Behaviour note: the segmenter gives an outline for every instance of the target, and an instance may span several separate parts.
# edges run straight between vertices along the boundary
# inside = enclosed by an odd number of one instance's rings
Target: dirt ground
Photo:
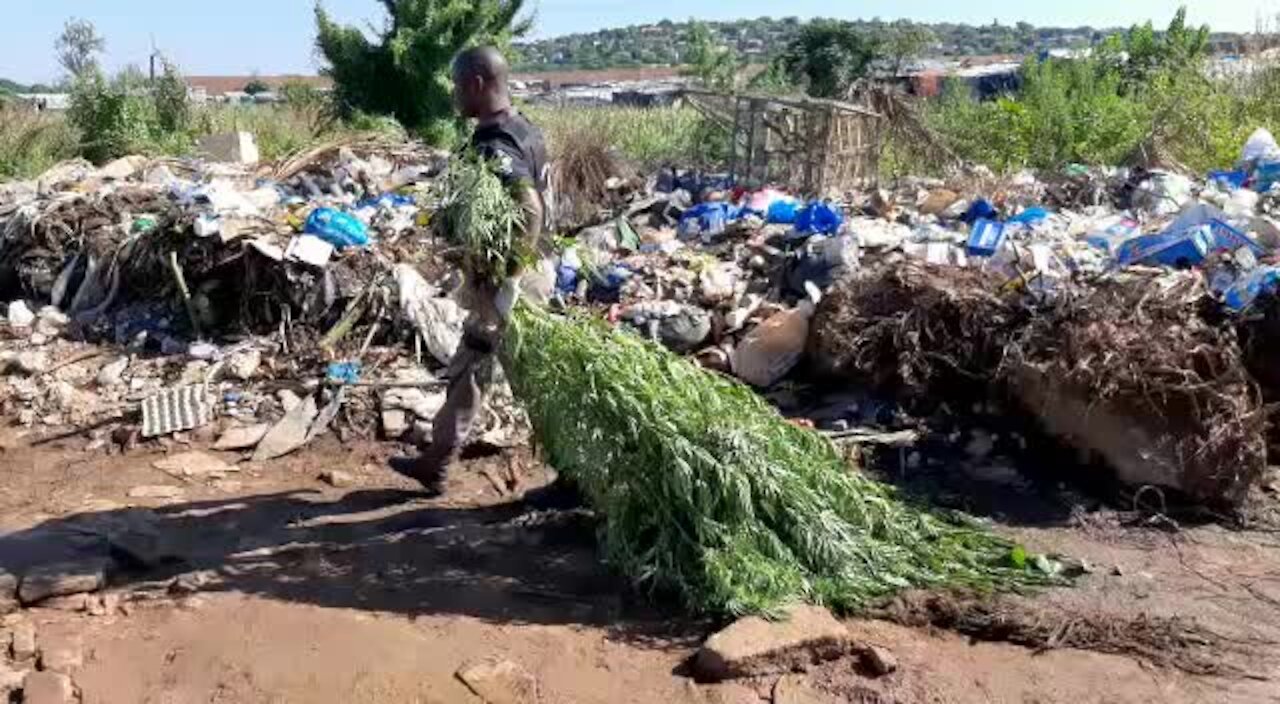
[[[342,445],[330,437],[302,454],[263,465],[243,464],[225,479],[182,482],[151,467],[165,453],[157,448],[113,456],[82,451],[76,439],[38,446],[8,430],[0,439],[0,565],[11,571],[103,549],[112,556],[107,607],[79,613],[75,602],[28,610],[6,620],[32,620],[42,638],[78,633],[86,660],[74,678],[85,703],[304,702],[481,702],[455,675],[462,665],[487,657],[509,658],[536,676],[541,703],[702,703],[729,701],[927,703],[1010,702],[1027,703],[1280,702],[1280,534],[1146,520],[1030,490],[1013,469],[988,467],[968,482],[993,482],[983,501],[962,504],[1035,550],[1074,556],[1091,567],[1075,588],[985,602],[986,623],[905,600],[883,618],[848,621],[856,640],[889,648],[900,664],[894,674],[874,679],[851,658],[820,665],[779,685],[777,676],[742,682],[745,700],[684,677],[685,662],[716,624],[697,621],[635,595],[601,563],[595,551],[591,518],[578,511],[535,511],[521,502],[522,493],[547,483],[550,473],[522,450],[468,461],[443,499],[425,500],[383,467],[392,445]],[[119,553],[117,538],[139,522],[154,527],[159,559],[135,565]],[[128,498],[130,490],[153,485],[179,485],[182,495],[165,500]],[[327,469],[350,474],[350,486],[333,487],[318,478]],[[1004,641],[1035,642],[1032,633],[1048,634],[1039,648]]]

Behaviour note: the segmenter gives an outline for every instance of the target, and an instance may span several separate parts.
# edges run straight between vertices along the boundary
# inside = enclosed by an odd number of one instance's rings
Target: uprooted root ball
[[[868,383],[883,393],[894,394],[911,404],[937,399],[963,402],[987,400],[1008,344],[1030,316],[1019,304],[998,294],[1000,280],[980,270],[944,267],[911,262],[882,268],[849,278],[835,286],[817,308],[808,348],[819,370],[860,383]]]
[[[1154,276],[1128,276],[1102,282],[1083,296],[1066,296],[1034,321],[1011,349],[1004,375],[1031,410],[1053,431],[1070,438],[1073,443],[1103,455],[1125,483],[1171,486],[1198,500],[1214,504],[1239,504],[1266,467],[1266,413],[1257,385],[1248,372],[1233,328],[1210,323],[1203,316],[1209,300],[1202,278],[1192,272]]]

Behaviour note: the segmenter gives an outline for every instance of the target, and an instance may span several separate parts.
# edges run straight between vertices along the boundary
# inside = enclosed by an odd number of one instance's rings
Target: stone
[[[41,670],[66,674],[72,674],[84,665],[83,644],[80,635],[49,635],[42,633],[39,640],[39,662]]]
[[[0,662],[0,700],[6,701],[10,701],[9,698],[2,696],[21,691],[25,679],[30,670],[22,670],[11,667]]]
[[[320,474],[320,480],[336,488],[343,488],[352,486],[355,482],[355,478],[349,473],[338,470],[326,470]]]
[[[23,704],[74,704],[77,700],[75,688],[71,678],[65,674],[52,672],[30,672],[23,682]]]
[[[251,380],[262,364],[262,352],[257,349],[250,349],[235,353],[227,360],[225,369],[230,377],[243,381]]]
[[[91,597],[89,594],[75,594],[64,596],[52,597],[42,601],[38,605],[40,609],[59,611],[70,613],[82,613],[87,611]]]
[[[106,164],[98,169],[97,175],[103,179],[114,180],[125,180],[134,175],[146,165],[148,159],[143,156],[133,155],[119,158]]]
[[[277,398],[286,414],[292,411],[299,406],[302,402],[301,398],[293,391],[289,389],[281,389],[276,394]]]
[[[48,355],[43,351],[28,350],[30,351],[19,352],[14,358],[12,364],[15,369],[20,373],[29,376],[37,376],[43,373],[49,366]]]
[[[884,676],[892,673],[898,669],[899,665],[897,658],[889,649],[880,646],[870,645],[861,652],[861,662],[876,676]]]
[[[35,332],[54,338],[58,337],[70,323],[69,317],[53,306],[46,306],[38,312],[35,327]]]
[[[381,419],[384,439],[391,440],[396,440],[402,437],[409,428],[407,413],[398,409],[382,410]]]
[[[19,581],[18,577],[0,568],[0,616],[16,612],[22,607],[17,597]]]
[[[19,300],[9,303],[7,310],[7,317],[9,325],[12,330],[21,330],[25,331],[31,328],[35,321],[36,317],[24,301]]]
[[[15,662],[22,663],[34,660],[37,654],[36,629],[30,621],[23,621],[13,625],[10,631],[10,654]]]
[[[29,606],[50,598],[98,591],[105,583],[106,560],[102,558],[89,558],[77,561],[56,563],[37,567],[23,576],[19,588],[19,597],[22,603]]]
[[[288,454],[299,448],[307,442],[310,428],[319,411],[314,397],[308,396],[282,418],[266,435],[256,448],[252,458],[256,462],[274,459]]]
[[[774,686],[772,704],[843,704],[844,700],[817,689],[804,677],[800,675],[789,675],[782,677]]]
[[[457,677],[478,697],[487,704],[533,704],[538,701],[538,690],[536,678],[521,666],[511,660],[490,658],[463,666],[457,673]]]
[[[229,428],[220,436],[213,446],[213,449],[221,451],[234,451],[251,449],[257,446],[270,430],[270,425],[264,423],[245,426],[237,426]]]
[[[937,189],[930,192],[926,198],[919,206],[919,211],[921,215],[930,215],[937,216],[942,214],[948,210],[951,206],[961,199],[961,196],[956,192],[946,189]]]
[[[171,582],[168,589],[169,594],[175,596],[188,596],[199,592],[218,581],[218,574],[210,570],[203,570],[180,575]]]
[[[260,155],[254,136],[248,132],[240,131],[205,136],[198,140],[198,148],[209,160],[247,165],[255,165],[259,160]]]
[[[169,500],[180,498],[184,495],[184,488],[170,485],[143,485],[134,487],[128,491],[127,496],[133,499],[146,499]]]
[[[112,615],[120,609],[121,600],[119,594],[102,594],[96,598],[90,599],[87,610],[90,615],[100,617]]]
[[[104,388],[108,388],[120,385],[123,380],[123,375],[130,363],[129,357],[125,356],[121,356],[105,365],[100,369],[95,379],[97,385]]]
[[[755,616],[743,618],[710,637],[695,657],[694,667],[701,680],[711,682],[787,672],[809,665],[839,658],[850,650],[850,639],[846,628],[824,608],[803,605],[787,608],[785,620],[773,622]]]
[[[220,476],[238,471],[238,468],[204,452],[196,451],[190,451],[169,456],[153,462],[153,467],[172,476],[178,476],[192,478],[206,477],[211,475]]]
[[[740,684],[730,682],[707,686],[701,688],[702,700],[708,704],[761,704],[761,699],[755,690]]]

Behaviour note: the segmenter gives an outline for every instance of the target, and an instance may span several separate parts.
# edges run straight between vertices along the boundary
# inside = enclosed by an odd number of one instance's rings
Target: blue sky
[[[40,0],[3,0],[5,20],[0,27],[0,76],[28,82],[55,79],[58,73],[52,45],[66,17],[77,16],[92,20],[108,41],[107,67],[146,61],[153,36],[158,46],[189,74],[314,73],[318,66],[313,51],[312,0]],[[860,0],[793,0],[783,3],[760,0],[692,3],[669,0],[528,0],[537,11],[537,35],[546,36],[674,18],[729,19],[769,15],[830,16],[979,23],[1028,21],[1034,24],[1116,26],[1152,19],[1159,25],[1167,22],[1179,4],[1187,4],[1192,21],[1209,23],[1216,29],[1243,31],[1254,29],[1259,18],[1269,18],[1273,28],[1280,13],[1280,0],[1075,0],[1071,2],[1029,2],[1025,0]],[[326,0],[325,4],[336,16],[351,21],[378,20],[380,7],[374,0]]]

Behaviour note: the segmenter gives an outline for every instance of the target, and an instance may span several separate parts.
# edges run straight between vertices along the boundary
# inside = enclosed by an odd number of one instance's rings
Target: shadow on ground
[[[598,559],[593,518],[581,511],[534,512],[519,502],[480,508],[443,508],[408,491],[356,491],[334,501],[320,492],[304,491],[175,504],[155,510],[132,508],[78,514],[49,521],[0,538],[0,568],[21,575],[35,566],[107,558],[110,587],[142,592],[176,589],[203,592],[237,592],[328,607],[358,609],[407,615],[456,614],[505,623],[593,625],[612,628],[617,639],[671,643],[683,636],[667,627],[671,617],[632,597],[626,582],[613,575]]]

